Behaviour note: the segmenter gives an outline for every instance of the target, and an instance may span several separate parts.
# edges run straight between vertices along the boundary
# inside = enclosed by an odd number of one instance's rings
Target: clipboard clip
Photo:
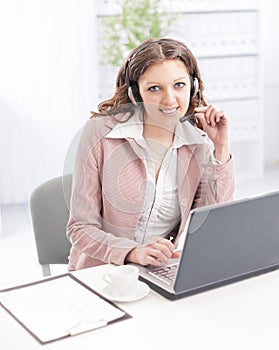
[[[77,323],[68,329],[67,330],[68,334],[71,336],[86,332],[92,330],[106,326],[107,326],[107,321],[100,319],[100,320],[89,322],[81,321]]]

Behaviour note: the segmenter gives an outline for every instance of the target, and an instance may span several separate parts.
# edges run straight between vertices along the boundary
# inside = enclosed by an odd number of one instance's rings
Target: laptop
[[[164,265],[160,267],[144,266],[139,266],[140,275],[139,279],[145,282],[153,289],[168,299],[173,300],[192,295],[275,270],[279,268],[279,191],[276,191],[226,203],[197,208],[190,212],[183,238],[179,241],[182,248],[179,260],[171,259],[168,265]]]

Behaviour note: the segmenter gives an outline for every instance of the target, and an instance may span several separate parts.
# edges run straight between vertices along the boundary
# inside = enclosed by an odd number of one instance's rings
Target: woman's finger
[[[159,260],[164,263],[168,263],[169,260],[170,259],[159,250],[154,248],[151,248],[149,252],[148,250],[148,255],[153,257]]]
[[[216,108],[212,106],[211,105],[208,109],[208,111],[206,113],[207,120],[209,125],[215,126],[215,120],[216,112]]]
[[[198,107],[195,108],[195,116],[200,119],[201,122],[203,122],[202,115],[203,113],[207,124],[214,126],[218,123],[219,123],[223,116],[224,117],[225,117],[224,112],[223,110],[218,110],[215,106],[211,105],[208,106]]]
[[[204,131],[205,129],[205,132],[208,126],[208,124],[205,118],[205,114],[203,113],[195,113],[195,117],[198,118],[202,125]]]
[[[170,258],[172,254],[173,249],[171,249],[167,246],[166,245],[159,242],[153,244],[153,248],[160,251],[160,252],[168,258]]]
[[[156,258],[152,257],[153,256],[148,255],[146,258],[145,264],[143,265],[151,265],[159,267],[162,264],[161,261]]]

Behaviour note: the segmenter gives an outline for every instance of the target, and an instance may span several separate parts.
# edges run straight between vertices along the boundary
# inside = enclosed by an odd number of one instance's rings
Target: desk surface
[[[183,299],[175,301],[170,301],[151,291],[147,297],[139,301],[127,303],[116,303],[122,308],[134,317],[133,318],[93,331],[44,345],[39,343],[5,311],[0,308],[0,348],[4,350],[26,349],[65,350],[78,349],[85,350],[90,349],[107,350],[111,348],[115,350],[128,348],[129,344],[133,350],[156,349],[173,349],[182,348],[194,350],[200,349],[204,350],[253,349],[279,349],[278,329],[279,297],[279,270],[276,271]],[[76,271],[74,275],[97,291],[101,293],[104,286],[102,275],[113,266],[108,265]]]

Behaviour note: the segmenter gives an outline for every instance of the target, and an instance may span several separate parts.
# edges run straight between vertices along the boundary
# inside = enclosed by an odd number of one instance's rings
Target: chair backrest
[[[71,245],[66,236],[66,227],[69,217],[69,206],[71,193],[72,175],[68,174],[50,180],[38,186],[32,193],[30,199],[30,207],[31,217],[35,238],[39,263],[42,267],[43,275],[45,276],[50,275],[50,264],[67,264],[70,248]]]

